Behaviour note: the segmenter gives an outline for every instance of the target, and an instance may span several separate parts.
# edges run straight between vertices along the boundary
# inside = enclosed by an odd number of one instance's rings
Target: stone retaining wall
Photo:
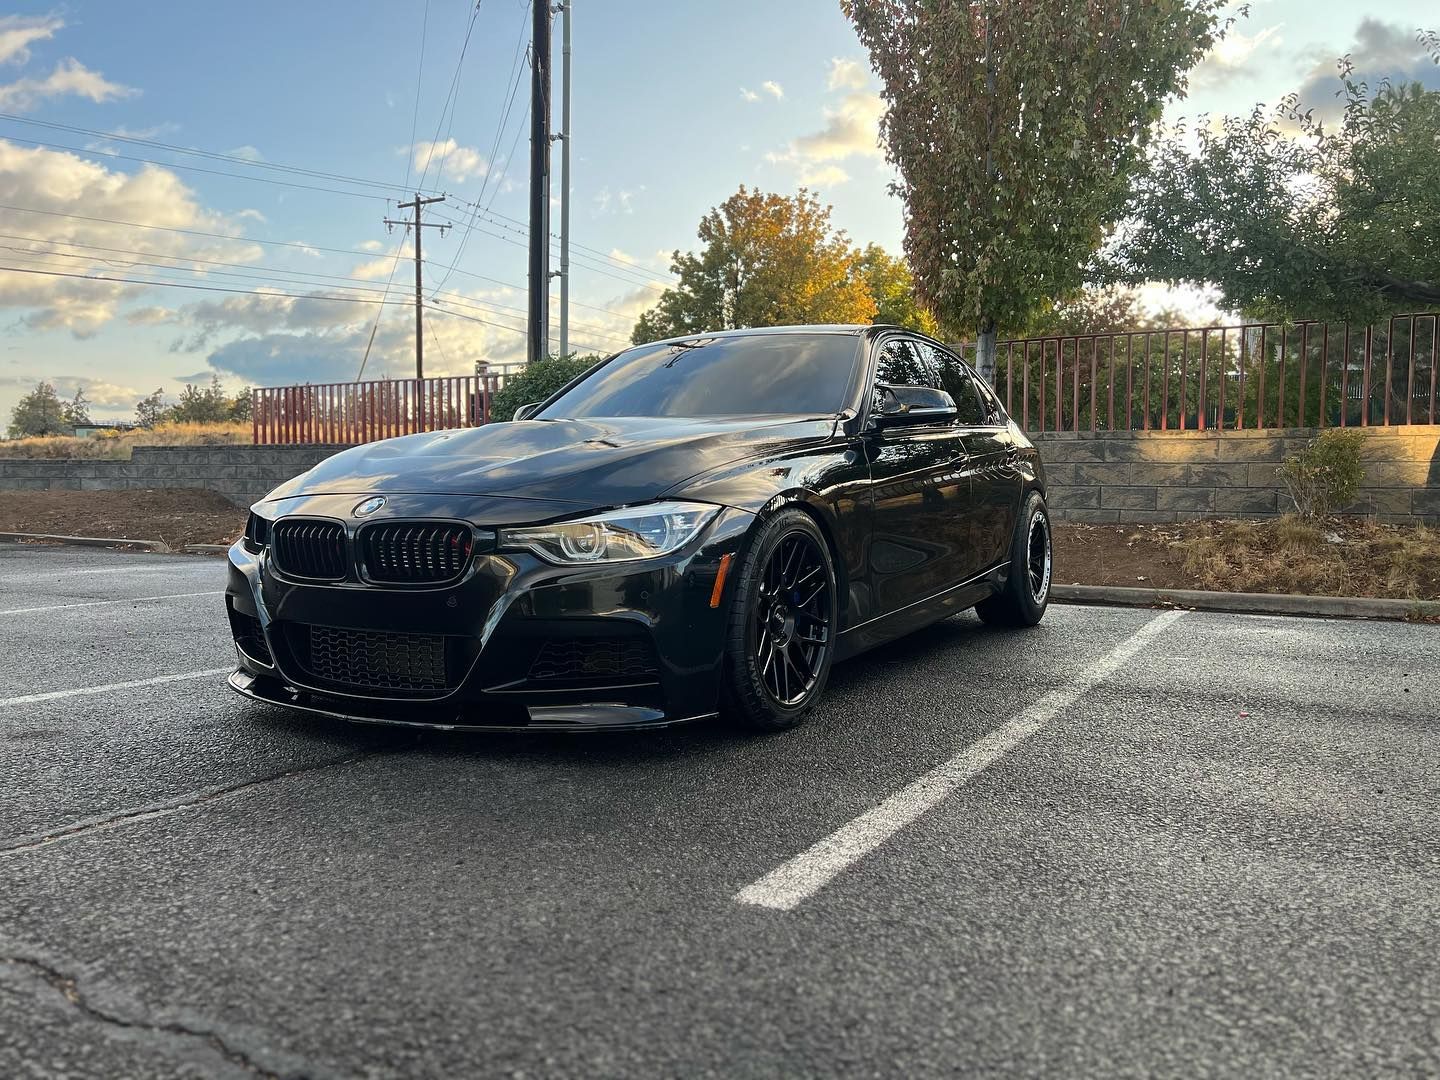
[[[247,506],[279,484],[308,469],[344,447],[334,446],[220,446],[212,447],[135,447],[130,461],[70,459],[0,459],[0,490],[114,490],[171,488],[204,488],[219,492],[239,506]]]
[[[1085,522],[1168,522],[1204,517],[1269,517],[1285,512],[1291,505],[1275,475],[1276,465],[1316,434],[1304,428],[1221,433],[1166,432],[1034,434],[1046,462],[1052,509],[1058,519]],[[242,507],[338,450],[338,446],[229,446],[225,447],[138,447],[130,461],[0,459],[0,490],[112,490],[197,487],[215,490]],[[1373,428],[1363,450],[1367,474],[1359,501],[1346,511],[1397,523],[1440,522],[1440,426]]]
[[[1046,464],[1050,504],[1057,519],[1085,522],[1167,522],[1206,517],[1273,517],[1293,508],[1274,471],[1282,460],[1317,434],[1304,428],[1221,433],[1174,432],[1052,433],[1033,435]],[[1387,523],[1440,523],[1440,426],[1371,428],[1362,452],[1367,470],[1359,499],[1345,513],[1371,515]]]

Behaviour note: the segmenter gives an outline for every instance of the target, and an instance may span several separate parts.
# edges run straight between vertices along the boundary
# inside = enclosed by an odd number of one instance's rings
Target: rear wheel
[[[739,569],[738,584],[727,633],[723,705],[732,720],[757,730],[780,730],[799,724],[821,695],[833,659],[836,624],[836,590],[834,569],[826,541],[812,518],[802,510],[784,510],[762,524]]]
[[[1008,581],[1002,591],[976,605],[976,611],[985,622],[994,625],[1025,627],[1038,625],[1048,605],[1053,563],[1052,537],[1048,511],[1040,493],[1030,492],[1023,503],[1012,540]]]

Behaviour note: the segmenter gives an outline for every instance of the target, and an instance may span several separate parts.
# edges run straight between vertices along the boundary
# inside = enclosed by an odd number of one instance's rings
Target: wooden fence
[[[354,445],[419,432],[478,426],[489,422],[491,400],[502,384],[502,375],[492,373],[481,375],[254,388],[252,392],[252,423],[255,444],[323,444]]]

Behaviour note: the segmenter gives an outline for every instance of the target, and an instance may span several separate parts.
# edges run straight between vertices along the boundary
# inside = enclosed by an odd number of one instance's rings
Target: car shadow
[[[493,760],[548,758],[562,764],[601,766],[618,762],[661,761],[710,756],[749,746],[770,747],[807,729],[767,736],[737,728],[719,717],[667,728],[622,732],[476,732],[425,730],[371,725],[292,714],[282,709],[251,703],[253,723],[329,748],[350,749],[363,754],[424,754]],[[943,655],[972,648],[980,639],[1017,632],[985,626],[973,613],[962,613],[869,651],[832,669],[821,708],[845,709],[845,697],[878,678],[888,680],[907,667],[919,667]]]

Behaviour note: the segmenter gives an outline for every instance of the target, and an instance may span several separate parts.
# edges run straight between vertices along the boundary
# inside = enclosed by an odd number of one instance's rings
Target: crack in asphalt
[[[309,765],[235,783],[210,787],[139,807],[130,808],[102,817],[86,819],[58,828],[0,843],[0,856],[14,855],[94,833],[163,817],[232,796],[265,784],[326,769],[357,763],[375,755],[371,753],[362,753],[340,759]]]
[[[176,1022],[152,1022],[127,1018],[96,1005],[81,992],[77,978],[33,957],[0,955],[0,963],[27,972],[48,984],[88,1019],[124,1030],[166,1035],[203,1042],[230,1064],[264,1080],[281,1080],[306,1074],[276,1072],[260,1064],[248,1053],[231,1044],[217,1032],[195,1028]]]

